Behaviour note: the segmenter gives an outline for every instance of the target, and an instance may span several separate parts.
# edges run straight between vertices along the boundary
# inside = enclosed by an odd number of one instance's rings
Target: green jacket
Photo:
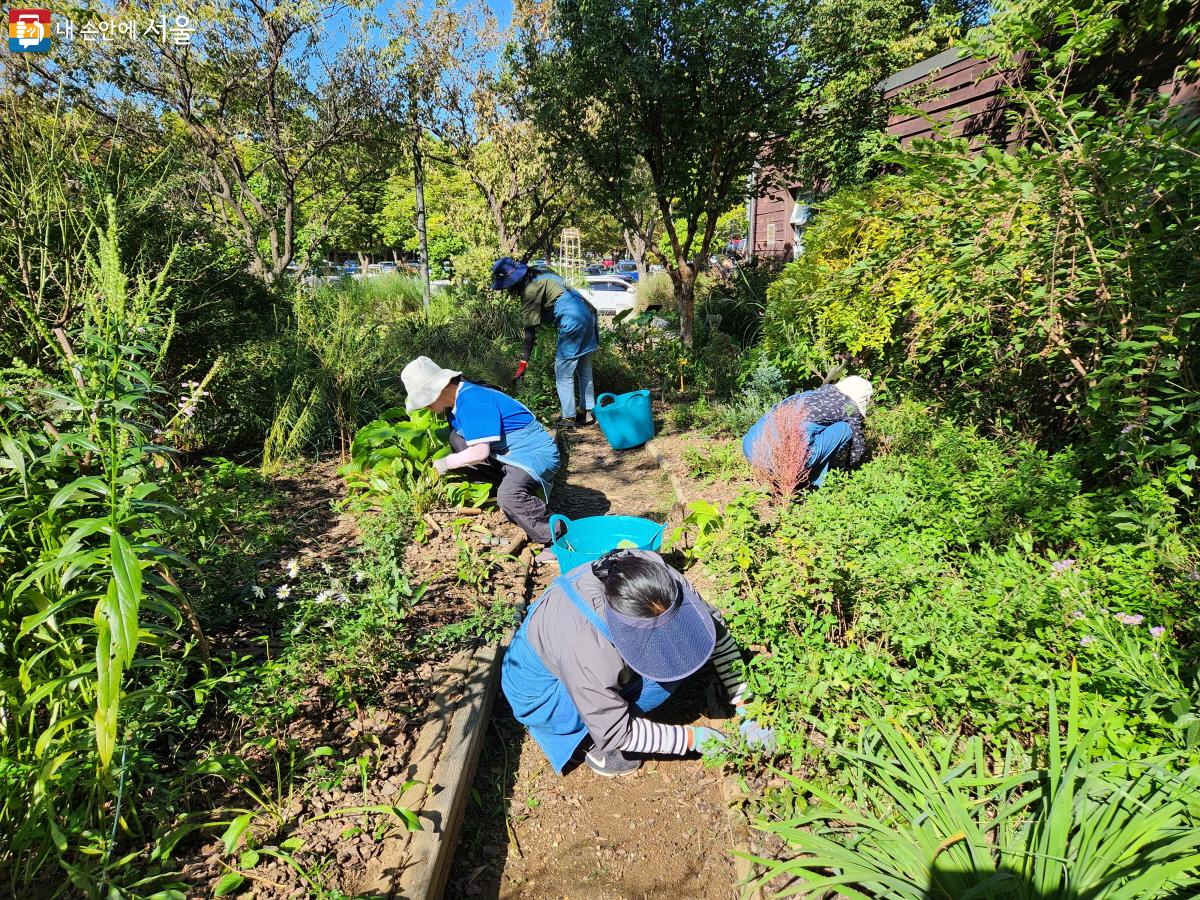
[[[555,301],[568,289],[560,276],[547,269],[536,267],[529,267],[533,277],[526,281],[520,292],[522,304],[523,326],[528,327],[536,327],[542,324],[550,324],[553,320],[553,309]]]

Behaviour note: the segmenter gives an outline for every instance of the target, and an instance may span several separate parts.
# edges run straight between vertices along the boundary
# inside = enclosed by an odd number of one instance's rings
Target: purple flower
[[[1086,613],[1080,609],[1075,609],[1072,614],[1072,618],[1076,620],[1081,620],[1086,618]]]
[[[1070,557],[1065,559],[1056,561],[1052,563],[1052,569],[1057,573],[1063,572],[1073,567],[1076,561]]]
[[[1156,639],[1162,638],[1166,630],[1164,626],[1154,626],[1149,629],[1152,636]]]
[[[1144,620],[1144,616],[1139,614],[1117,614],[1116,616],[1117,620],[1126,625],[1140,625]]]
[[[1126,434],[1132,431],[1136,427],[1136,423],[1129,423],[1122,428],[1121,431],[1122,434]]]
[[[1200,569],[1194,568],[1187,576],[1189,580],[1194,581],[1200,581]]]
[[[1081,638],[1079,642],[1080,646],[1086,646],[1091,644],[1095,642],[1096,638],[1090,635],[1086,635]]]

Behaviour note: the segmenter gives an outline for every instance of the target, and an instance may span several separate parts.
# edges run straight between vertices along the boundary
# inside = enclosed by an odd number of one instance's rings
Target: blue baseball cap
[[[628,617],[605,604],[604,614],[612,642],[630,668],[645,678],[660,682],[671,682],[683,679],[697,671],[711,658],[716,643],[716,631],[712,612],[690,584],[676,582],[677,594],[669,608],[656,617]]]
[[[529,268],[526,264],[510,257],[502,257],[495,262],[492,267],[493,282],[491,286],[492,290],[505,290],[515,286],[526,274]]]

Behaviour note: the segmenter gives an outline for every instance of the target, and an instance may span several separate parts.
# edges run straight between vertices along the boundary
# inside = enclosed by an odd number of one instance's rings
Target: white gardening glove
[[[445,474],[448,468],[446,457],[436,459],[432,461],[432,466],[439,477]]]

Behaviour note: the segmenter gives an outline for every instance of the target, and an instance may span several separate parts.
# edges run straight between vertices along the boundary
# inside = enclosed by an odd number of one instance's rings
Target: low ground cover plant
[[[1046,454],[1027,443],[990,441],[911,402],[873,414],[876,457],[854,473],[832,472],[825,486],[763,521],[753,492],[719,509],[697,503],[693,509],[694,553],[730,587],[724,601],[731,626],[745,644],[761,650],[750,665],[751,684],[780,727],[796,766],[806,759],[825,765],[808,736],[815,728],[826,742],[846,739],[859,729],[871,703],[883,702],[935,745],[959,727],[993,740],[1035,741],[1041,732],[1047,684],[1058,684],[1078,656],[1084,697],[1108,705],[1105,732],[1097,744],[1106,754],[1135,757],[1174,747],[1197,751],[1194,726],[1196,602],[1200,589],[1195,531],[1181,521],[1179,508],[1161,486],[1148,486],[1128,495],[1091,494],[1082,487],[1073,453]]]

